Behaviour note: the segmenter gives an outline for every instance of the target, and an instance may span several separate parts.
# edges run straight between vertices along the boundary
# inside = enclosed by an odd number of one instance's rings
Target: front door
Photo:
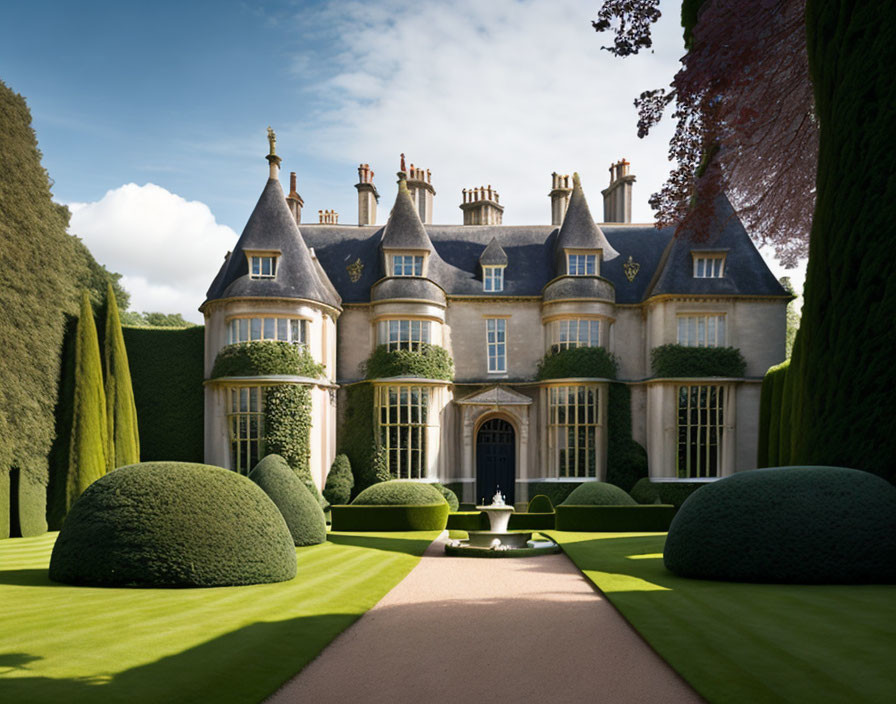
[[[498,489],[502,492],[508,505],[513,505],[515,498],[515,435],[513,427],[509,422],[499,418],[494,418],[485,422],[479,429],[476,442],[477,476],[475,501],[479,503],[489,504]]]

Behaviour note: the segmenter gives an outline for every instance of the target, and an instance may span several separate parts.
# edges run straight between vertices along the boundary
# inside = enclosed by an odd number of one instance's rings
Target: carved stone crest
[[[629,282],[633,281],[637,275],[640,269],[640,264],[634,261],[632,256],[630,255],[627,261],[623,265],[624,272]]]
[[[358,257],[354,262],[346,266],[347,271],[351,282],[355,283],[359,281],[361,277],[364,265]]]

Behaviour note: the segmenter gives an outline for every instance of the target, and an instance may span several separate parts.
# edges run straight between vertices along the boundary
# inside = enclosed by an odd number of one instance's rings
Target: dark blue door
[[[495,418],[485,422],[478,431],[476,452],[477,468],[476,498],[477,503],[491,503],[492,498],[498,489],[503,493],[507,504],[512,505],[515,499],[515,434],[512,425],[504,420]]]

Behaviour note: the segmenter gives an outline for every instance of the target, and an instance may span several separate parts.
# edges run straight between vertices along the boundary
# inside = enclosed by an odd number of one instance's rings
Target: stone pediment
[[[532,399],[522,394],[498,385],[492,387],[468,397],[454,401],[457,403],[464,405],[503,406],[527,406],[533,403]]]

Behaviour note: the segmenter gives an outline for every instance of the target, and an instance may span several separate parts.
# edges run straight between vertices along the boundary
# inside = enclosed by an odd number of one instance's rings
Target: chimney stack
[[[297,224],[300,224],[301,220],[301,212],[303,205],[303,200],[296,190],[296,172],[290,172],[290,189],[289,193],[286,197],[287,204]]]
[[[502,225],[504,207],[499,204],[499,193],[490,186],[482,187],[462,190],[462,202],[460,207],[463,212],[463,225]]]
[[[319,224],[338,224],[338,213],[334,210],[319,210]]]
[[[631,223],[631,215],[632,186],[636,176],[629,174],[629,163],[624,158],[610,166],[610,184],[602,193],[604,200],[604,223]]]
[[[551,198],[551,206],[552,226],[558,227],[562,224],[572,191],[569,175],[560,175],[553,171],[552,176],[552,189],[548,196]]]
[[[405,176],[407,186],[421,221],[425,224],[432,224],[433,202],[435,191],[431,183],[431,174],[429,169],[416,168],[413,163],[408,170],[405,165],[405,155],[401,153],[400,174]]]
[[[376,220],[376,212],[379,195],[373,183],[373,179],[374,173],[368,164],[360,164],[358,168],[359,181],[355,186],[358,191],[358,226],[375,224]]]

